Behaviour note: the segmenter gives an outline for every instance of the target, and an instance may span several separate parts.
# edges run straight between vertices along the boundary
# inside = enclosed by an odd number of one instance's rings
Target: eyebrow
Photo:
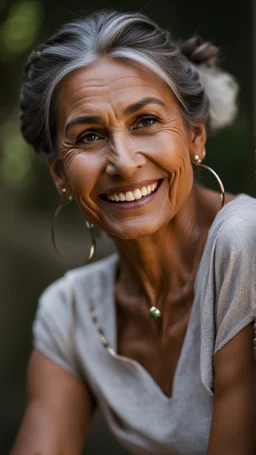
[[[165,103],[161,100],[157,98],[153,97],[147,97],[129,106],[124,110],[124,114],[128,115],[129,114],[135,113],[135,112],[143,107],[148,104],[156,104],[160,105],[164,107],[167,107]]]
[[[148,104],[155,104],[160,105],[166,108],[167,108],[166,104],[161,100],[157,98],[153,97],[147,97],[125,108],[124,113],[126,115],[132,114],[134,113],[143,107]],[[66,136],[70,128],[78,124],[91,124],[100,123],[102,122],[102,118],[98,116],[84,115],[83,116],[79,116],[73,119],[68,122],[65,128],[65,134]]]
[[[83,115],[84,116],[79,116],[73,119],[68,122],[65,128],[65,134],[66,136],[70,128],[78,124],[92,124],[99,123],[102,121],[101,117],[97,116]]]

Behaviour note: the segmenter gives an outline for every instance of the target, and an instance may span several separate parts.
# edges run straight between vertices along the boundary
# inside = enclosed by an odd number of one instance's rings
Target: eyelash
[[[158,118],[155,116],[150,115],[146,115],[140,117],[136,120],[135,125],[138,124],[143,121],[147,120],[151,120],[154,122],[153,123],[147,126],[139,128],[136,128],[132,127],[132,131],[139,129],[146,129],[150,128],[157,122],[159,122],[159,118]],[[84,144],[83,140],[86,139],[87,136],[92,135],[101,139],[103,138],[97,133],[98,132],[92,130],[91,132],[90,130],[83,133],[78,137],[76,142],[77,144],[83,142]],[[95,141],[88,141],[87,144],[97,142]]]
[[[154,123],[150,125],[145,127],[146,128],[150,128],[148,127],[154,126],[152,125],[156,122],[159,122],[159,119],[157,117],[150,115],[146,115],[138,118],[136,123],[139,123],[146,120],[153,120],[154,122]]]

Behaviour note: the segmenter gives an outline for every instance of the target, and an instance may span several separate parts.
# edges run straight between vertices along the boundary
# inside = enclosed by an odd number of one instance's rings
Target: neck
[[[204,244],[205,236],[202,232],[201,222],[198,213],[196,190],[193,189],[189,197],[179,212],[168,224],[163,226],[151,236],[130,240],[114,239],[120,257],[119,264],[119,273],[117,283],[118,288],[129,298],[139,297],[141,301],[145,302],[147,309],[154,305],[162,311],[166,297],[171,298],[177,298],[180,292],[194,279],[201,255],[200,252]]]

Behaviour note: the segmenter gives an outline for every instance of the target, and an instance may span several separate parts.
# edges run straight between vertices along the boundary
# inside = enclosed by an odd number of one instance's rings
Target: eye
[[[83,133],[78,137],[76,142],[79,143],[93,143],[97,141],[102,139],[102,137],[97,134],[98,133],[92,131],[88,131],[88,132]]]
[[[135,126],[132,127],[132,131],[133,130],[144,128],[149,128],[155,124],[157,122],[159,122],[158,118],[153,116],[145,116],[141,118],[140,118],[135,125]]]

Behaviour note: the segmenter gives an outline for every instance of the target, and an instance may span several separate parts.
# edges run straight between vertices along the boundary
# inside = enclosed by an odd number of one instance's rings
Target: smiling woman
[[[225,194],[222,182],[213,170],[201,163],[205,157],[206,129],[225,126],[233,120],[236,110],[237,85],[234,79],[216,67],[217,48],[196,36],[183,43],[172,41],[169,34],[144,15],[136,13],[99,12],[65,26],[29,56],[21,97],[21,119],[24,138],[48,158],[50,172],[60,195],[67,201],[73,199],[83,214],[89,228],[94,225],[109,235],[115,242],[118,254],[69,272],[46,290],[41,297],[33,327],[34,347],[28,367],[29,404],[11,454],[77,455],[81,453],[96,403],[100,406],[115,436],[127,450],[134,454],[211,455],[253,455],[256,449],[255,429],[256,419],[256,369],[253,346],[255,342],[256,262],[253,246],[256,242],[256,200],[246,195]],[[194,178],[193,164],[207,167],[218,179],[222,196],[197,184]]]
[[[191,191],[193,176],[191,164],[192,153],[197,154],[204,147],[205,129],[203,124],[189,130],[185,125],[179,104],[165,82],[151,71],[137,63],[103,58],[88,68],[82,68],[68,75],[60,84],[55,96],[57,132],[57,149],[64,166],[65,172],[56,172],[56,158],[50,159],[50,169],[60,193],[63,187],[67,188],[67,195],[72,194],[81,208],[87,220],[112,236],[119,239],[132,239],[153,234],[177,214]],[[141,190],[151,192],[142,197]]]

